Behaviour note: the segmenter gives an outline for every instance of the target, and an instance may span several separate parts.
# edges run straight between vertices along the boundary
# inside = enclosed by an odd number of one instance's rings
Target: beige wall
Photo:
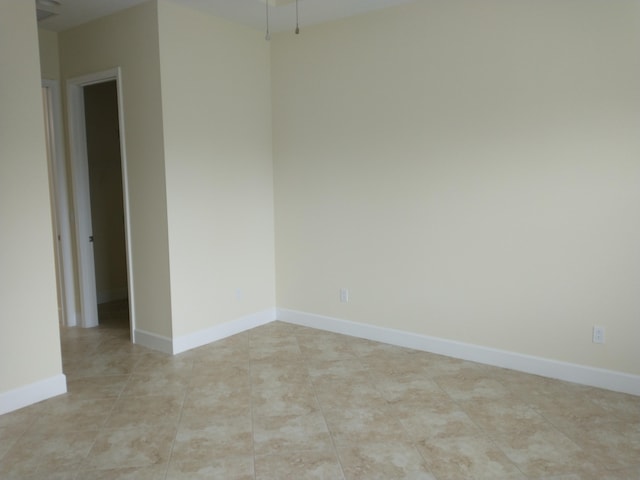
[[[91,200],[91,213],[96,287],[98,303],[127,298],[127,275],[124,210],[123,201],[117,87],[116,80],[84,87],[84,99]]]
[[[160,44],[165,163],[166,168],[173,327],[175,336],[191,333],[270,308],[275,307],[273,223],[273,188],[271,142],[269,46],[262,38],[262,33],[165,1],[159,1]]]
[[[97,20],[59,34],[61,73],[63,80],[106,70],[117,66],[121,67],[127,163],[129,186],[132,249],[131,256],[134,271],[133,286],[135,290],[135,316],[137,329],[171,338],[171,316],[166,208],[166,194],[163,145],[157,7],[155,2],[149,2],[108,17]]]
[[[51,219],[49,203],[49,192],[38,59],[38,41],[33,2],[11,1],[0,3],[0,63],[2,67],[0,78],[0,160],[0,303],[2,310],[0,317],[0,393],[54,377],[62,373],[58,323]]]
[[[282,307],[532,355],[636,374],[640,374],[640,215],[640,137],[639,5],[633,0],[549,0],[518,2],[507,0],[454,0],[445,2],[424,1],[338,22],[304,29],[303,35],[277,34],[272,42],[276,224],[277,305]],[[607,344],[594,346],[590,338],[593,324],[606,326]],[[341,305],[338,293],[340,287],[350,288],[351,302]]]
[[[38,28],[39,49],[40,55],[40,65],[42,78],[52,80],[59,80],[60,76],[59,56],[58,47],[58,33]]]

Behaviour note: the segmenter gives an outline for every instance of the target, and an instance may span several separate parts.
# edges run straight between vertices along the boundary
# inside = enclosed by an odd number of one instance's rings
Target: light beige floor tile
[[[354,337],[349,339],[350,346],[352,350],[358,357],[375,355],[386,352],[393,351],[400,349],[402,347],[398,347],[383,343],[366,339],[361,339]]]
[[[204,376],[222,378],[238,375],[241,376],[248,376],[250,364],[248,359],[240,358],[235,354],[231,354],[219,360],[208,357],[200,358],[194,358],[192,370],[194,376]]]
[[[640,466],[627,469],[617,470],[606,471],[606,470],[598,472],[594,478],[588,480],[640,480]]]
[[[188,381],[187,393],[194,395],[210,395],[218,392],[220,397],[236,394],[248,395],[251,384],[248,374],[248,369],[232,369],[224,374],[207,375],[197,374],[193,374],[185,379]]]
[[[249,356],[253,361],[272,356],[277,353],[281,353],[291,355],[300,355],[300,350],[296,337],[291,335],[267,336],[256,336],[254,335],[250,337],[249,344]]]
[[[272,363],[258,362],[251,365],[251,385],[254,390],[263,390],[289,388],[294,385],[305,385],[310,388],[311,378],[307,369],[303,362],[286,363]]]
[[[604,465],[609,469],[618,469],[627,467],[640,466],[640,422],[616,422],[614,423],[598,424],[597,427],[585,428],[578,425],[567,428],[567,435],[572,439],[597,463]]]
[[[375,386],[381,393],[384,399],[389,403],[390,407],[399,411],[418,410],[427,405],[431,404],[434,398],[440,397],[444,393],[437,383],[423,375],[413,374],[375,377]]]
[[[191,355],[193,362],[193,370],[197,373],[202,373],[224,371],[225,366],[236,364],[248,366],[249,358],[248,351],[239,352],[233,348],[214,348],[216,349],[207,350]]]
[[[217,458],[211,457],[202,461],[190,460],[178,462],[173,460],[170,463],[166,479],[169,480],[196,480],[200,479],[205,480],[221,479],[246,480],[254,480],[254,460],[252,455],[245,456]]]
[[[193,356],[188,355],[188,352],[173,356],[159,352],[151,351],[146,351],[137,356],[138,360],[133,368],[133,373],[154,372],[162,371],[171,372],[178,372],[184,375],[189,375],[193,366],[194,360]]]
[[[129,375],[127,383],[121,394],[125,396],[168,395],[179,395],[185,392],[189,384],[190,378],[179,372],[162,370],[149,373],[136,373]]]
[[[590,456],[574,442],[565,435],[551,426],[541,425],[536,428],[503,434],[492,435],[492,438],[500,448],[526,475],[534,477],[541,477],[574,473],[582,475],[591,475],[596,471],[596,467],[592,462],[594,458]]]
[[[472,479],[483,480],[506,479],[522,479],[526,478],[521,472],[504,454],[496,445],[483,435],[474,436],[460,436],[421,441],[416,444],[418,450],[422,455],[429,470],[435,475],[438,480],[449,480]]]
[[[274,322],[173,357],[130,344],[129,327],[119,316],[126,314],[126,301],[99,309],[108,316],[98,329],[61,329],[63,367],[68,380],[70,393],[0,417],[0,478],[26,480],[165,479],[202,478],[242,479],[325,478],[356,478],[519,479],[526,473],[528,480],[640,480],[640,397],[636,397],[288,324]],[[339,463],[336,447],[344,462]]]
[[[482,433],[476,423],[471,420],[468,415],[455,404],[451,403],[443,403],[438,406],[432,406],[416,409],[411,412],[405,412],[400,421],[408,435],[415,442],[427,441],[432,442],[454,438],[474,438]]]
[[[484,432],[490,435],[499,434],[511,434],[516,435],[520,433],[551,426],[548,421],[517,396],[509,396],[499,399],[477,399],[458,403],[475,424],[479,426]]]
[[[392,376],[397,375],[429,375],[429,362],[428,357],[413,354],[402,351],[383,351],[370,354],[359,357],[365,367],[374,375]]]
[[[17,429],[14,427],[0,427],[0,461],[22,434],[25,431],[22,429]]]
[[[209,396],[205,393],[197,393],[191,392],[187,394],[182,411],[181,419],[181,423],[193,421],[197,422],[202,418],[234,417],[247,416],[248,419],[251,414],[251,399],[249,394],[234,395],[233,393],[222,395],[224,396],[216,395]]]
[[[59,472],[67,473],[79,466],[89,452],[98,434],[96,431],[67,432],[59,431],[33,431],[24,434],[18,439],[0,461],[0,478],[15,476],[25,476],[39,474],[46,472],[50,473]]]
[[[353,407],[349,408],[327,409],[323,412],[329,429],[336,445],[346,446],[358,444],[362,442],[378,442],[398,440],[406,440],[410,438],[399,421],[386,410],[365,407],[359,408]]]
[[[67,383],[67,387],[68,393],[74,396],[86,398],[95,398],[118,397],[122,392],[129,378],[129,375],[112,375],[108,376],[88,377],[70,379]]]
[[[351,381],[345,379],[341,381],[330,381],[318,380],[314,382],[315,389],[317,393],[318,399],[324,408],[331,409],[339,408],[366,407],[385,409],[388,408],[388,403],[379,391],[372,383],[358,379]]]
[[[131,397],[121,396],[116,402],[111,413],[103,426],[109,429],[114,429],[138,427],[166,426],[173,427],[177,425],[180,415],[184,398],[184,394],[173,395],[141,396]]]
[[[78,473],[78,480],[165,480],[166,466],[162,465],[156,466],[137,468],[133,467],[125,468],[114,468],[102,470],[84,470]]]
[[[41,402],[0,416],[0,428],[7,427],[21,427],[25,430],[34,422],[46,407],[49,401],[45,402]]]
[[[562,395],[556,395],[537,399],[532,403],[534,409],[542,415],[555,426],[561,430],[578,427],[585,429],[597,428],[599,424],[605,423],[609,423],[618,421],[618,417],[611,412],[606,410],[589,399],[587,394],[570,396]]]
[[[204,462],[208,461],[212,458],[222,458],[230,456],[245,456],[253,453],[253,444],[251,418],[247,416],[240,417],[225,417],[192,419],[181,423],[176,436],[171,459],[176,462],[185,462],[189,461]]]
[[[264,455],[297,450],[318,450],[323,451],[332,448],[331,439],[323,415],[317,411],[306,415],[294,416],[296,415],[280,416],[256,417],[254,421],[253,430],[254,446],[256,455]]]
[[[47,471],[43,471],[39,473],[24,475],[22,475],[15,477],[10,476],[6,477],[1,477],[5,480],[75,480],[81,478],[76,470],[72,470],[70,471],[55,472]]]
[[[411,443],[390,440],[381,442],[359,442],[349,446],[337,446],[338,452],[346,480],[398,480],[402,479],[413,480],[433,480],[437,479],[429,471],[424,460]]]
[[[116,397],[108,398],[87,398],[66,394],[50,400],[30,428],[30,431],[53,432],[96,430],[101,429],[117,401]]]
[[[284,452],[280,454],[274,455],[257,456],[255,460],[255,480],[278,480],[285,479],[308,480],[344,480],[341,467],[335,454],[331,449],[326,451],[312,451]]]
[[[152,427],[128,428],[100,431],[92,447],[86,460],[82,466],[84,470],[107,470],[117,468],[139,468],[166,465],[169,459],[171,449],[176,433],[176,427],[157,425]]]
[[[248,361],[230,361],[226,362],[202,361],[195,359],[191,374],[190,376],[191,380],[190,384],[201,384],[206,383],[211,384],[217,382],[227,382],[231,381],[235,383],[240,380],[248,382],[249,380],[250,365]]]
[[[300,351],[303,356],[311,361],[330,361],[356,359],[357,357],[355,353],[348,342],[343,340],[326,342],[322,340],[315,340],[311,341],[310,338],[300,341]]]
[[[123,341],[123,339],[115,337],[116,338],[108,338],[100,342],[96,347],[93,353],[96,355],[101,355],[117,357],[123,356],[129,354],[143,354],[150,351],[147,348],[129,341]]]
[[[588,399],[608,412],[616,416],[619,420],[635,422],[640,422],[640,396],[636,396],[594,388],[589,390],[586,395]]]
[[[253,414],[257,417],[293,415],[305,415],[319,410],[319,407],[314,390],[309,386],[296,384],[287,389],[270,389],[254,390],[252,393],[252,400]]]
[[[104,353],[102,354],[92,354],[88,356],[84,356],[76,362],[66,368],[64,373],[69,377],[74,378],[104,376],[105,375],[126,375],[132,372],[136,363],[139,361],[138,355],[129,353],[114,355]]]
[[[458,374],[439,376],[435,377],[437,384],[455,401],[472,401],[486,399],[498,399],[508,397],[511,392],[499,381],[489,375],[483,370],[467,369]]]
[[[321,360],[307,359],[308,372],[313,382],[318,384],[345,381],[349,381],[357,383],[372,383],[372,378],[369,371],[357,357],[353,359],[339,360]]]

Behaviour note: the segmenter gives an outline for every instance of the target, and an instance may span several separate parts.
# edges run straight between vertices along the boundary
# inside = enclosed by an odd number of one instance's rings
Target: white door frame
[[[123,189],[123,201],[125,224],[125,236],[131,339],[135,341],[134,335],[135,331],[133,273],[131,255],[130,214],[127,161],[126,155],[121,70],[117,67],[108,70],[78,77],[67,80],[67,92],[70,152],[73,175],[73,195],[76,218],[76,243],[78,250],[80,297],[81,308],[80,325],[84,327],[93,327],[98,325],[96,284],[93,245],[91,239],[92,235],[89,178],[84,101],[84,87],[91,85],[115,80],[117,88],[121,162]]]
[[[45,110],[45,126],[49,163],[53,219],[54,223],[54,238],[58,267],[58,286],[62,300],[60,307],[62,311],[62,324],[66,326],[76,326],[74,277],[70,219],[67,176],[64,143],[62,132],[62,106],[59,82],[55,80],[42,79],[42,88],[46,93],[43,99],[46,103]]]

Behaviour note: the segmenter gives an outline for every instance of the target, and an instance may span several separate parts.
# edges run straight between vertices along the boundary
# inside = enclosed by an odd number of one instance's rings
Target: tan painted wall
[[[302,35],[279,34],[272,41],[276,220],[277,306],[553,359],[636,374],[640,373],[640,160],[640,118],[639,5],[633,0],[569,0],[563,1],[455,0],[419,2],[304,30]],[[590,338],[593,324],[606,326],[607,344],[594,346]],[[350,288],[351,303],[339,304],[338,289]]]
[[[113,15],[91,22],[59,34],[61,73],[63,80],[102,71],[119,66],[122,72],[125,132],[130,205],[132,249],[131,255],[134,273],[133,284],[135,291],[135,315],[137,328],[154,334],[171,337],[171,316],[166,208],[166,196],[158,39],[157,7],[155,2],[149,2]]]
[[[273,187],[271,141],[269,46],[262,38],[262,33],[165,1],[159,1],[160,44],[162,83],[162,109],[164,116],[164,145],[166,170],[173,327],[175,336],[191,333],[275,306],[273,223]]]
[[[35,10],[33,2],[11,1],[0,3],[0,63],[2,67],[0,78],[0,203],[0,304],[2,308],[0,315],[0,393],[53,377],[62,373],[58,323],[51,219],[50,215],[48,178],[45,146]]]
[[[40,65],[42,78],[52,80],[59,80],[60,76],[59,56],[58,47],[58,33],[42,29],[38,29],[39,48],[40,56]]]

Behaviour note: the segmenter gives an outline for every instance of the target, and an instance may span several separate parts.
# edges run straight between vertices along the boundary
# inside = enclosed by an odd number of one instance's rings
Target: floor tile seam
[[[331,430],[327,421],[326,414],[322,404],[318,396],[315,384],[311,381],[311,388],[313,392],[315,400],[317,404],[323,420],[325,428],[327,429],[331,443],[333,454],[339,465],[342,476],[342,480],[346,479],[345,471],[342,460],[339,455],[336,443],[333,432]],[[303,358],[307,373],[310,375],[309,368],[309,364],[307,358]],[[299,345],[299,341],[296,335],[296,341]]]
[[[165,471],[163,477],[166,480],[167,480],[168,476],[169,469],[173,455],[173,453],[179,430],[183,415],[184,407],[188,393],[185,391],[181,404],[177,422],[175,426],[175,432],[172,439],[167,458]]]
[[[131,379],[131,373],[127,374],[128,378],[119,394],[113,402],[109,412],[106,416],[99,430],[119,430],[124,427],[117,428],[109,427],[107,426],[109,421],[112,417],[114,413],[116,406],[122,400],[128,398],[127,396],[123,395],[124,392]],[[139,428],[139,426],[133,426],[130,428]],[[129,398],[137,398],[133,396]]]
[[[402,420],[395,415],[397,421],[404,432],[409,441],[415,450],[425,463],[425,468],[427,468],[427,472],[433,476],[437,480],[441,480],[432,470],[428,468],[429,462],[427,458],[419,446],[420,440],[414,440],[406,428]],[[452,403],[456,404],[455,403],[448,394],[444,392]],[[464,412],[467,416],[468,418],[468,413]]]
[[[486,435],[490,440],[518,469],[525,477],[529,479],[540,480],[545,478],[538,475],[528,475],[503,449],[498,442],[497,438],[497,434],[487,433]],[[577,447],[581,451],[586,453],[584,449],[569,437],[560,430],[554,427],[554,425],[547,421],[547,422],[551,428],[562,435]],[[556,475],[559,476],[568,475],[573,472],[558,474]]]
[[[93,378],[97,379],[105,377],[131,376],[130,375],[134,372],[126,373],[113,374],[93,375],[84,375],[78,376],[67,374],[67,373],[63,371],[68,380],[74,381],[79,380],[93,379]],[[69,378],[71,375],[73,378]]]
[[[89,457],[90,453],[94,446],[99,434],[99,431],[91,431],[91,433],[96,433],[91,444],[87,449],[85,454],[83,455],[75,461],[68,464],[62,464],[63,467],[68,467],[79,472],[82,468],[82,467]],[[36,465],[34,473],[39,473],[41,468],[44,464],[44,460],[39,460]]]
[[[17,444],[20,439],[24,437],[27,433],[33,426],[36,422],[38,418],[34,416],[34,417],[31,421],[28,426],[25,427],[19,435],[15,438],[11,444],[1,456],[0,454],[0,464],[4,458],[11,449]]]
[[[120,398],[125,387],[129,380],[129,377],[125,383],[125,384],[116,398],[113,402],[110,409],[108,413],[103,420],[101,425],[98,428],[97,432],[89,449],[80,466],[87,462],[99,436],[101,432],[103,432],[108,420],[113,413],[116,405]]]
[[[249,393],[249,399],[251,419],[251,436],[252,456],[251,454],[253,465],[253,479],[256,480],[257,475],[256,462],[256,450],[255,415],[254,394],[254,390],[252,374],[253,368],[253,361],[249,352],[248,359],[248,364],[249,366],[248,371]],[[247,336],[247,341],[250,347],[251,334],[251,330]]]
[[[462,405],[460,401],[454,399],[449,393],[444,390],[438,382],[435,379],[434,381],[438,386],[447,396],[452,404],[456,406],[460,411],[464,413],[467,418],[476,428],[482,437],[490,442],[494,447],[500,451],[505,458],[526,478],[528,478],[525,472],[520,467],[504,450],[493,437],[491,433],[487,431],[478,424]]]
[[[544,413],[534,407],[533,410],[541,416],[547,423],[551,428],[560,434],[568,440],[574,445],[582,452],[586,452],[585,448],[583,447],[581,442],[569,432],[567,432],[562,428],[560,427],[551,419]]]

